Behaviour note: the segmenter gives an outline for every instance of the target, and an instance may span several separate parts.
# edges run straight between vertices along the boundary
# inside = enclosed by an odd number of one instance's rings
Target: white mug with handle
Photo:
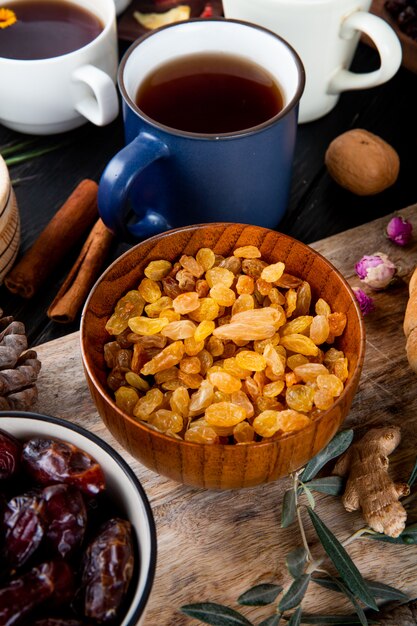
[[[300,56],[305,68],[306,76],[306,87],[300,103],[299,123],[316,120],[331,111],[337,103],[341,92],[349,90],[370,88],[382,84],[394,76],[400,66],[402,58],[401,44],[394,31],[384,20],[369,13],[371,0],[223,0],[224,13],[227,18],[234,18],[258,24],[275,32],[293,46]],[[349,67],[355,52],[361,33],[365,33],[372,41],[380,55],[380,67],[372,72],[360,74],[349,71]]]
[[[89,121],[99,126],[107,125],[118,116],[119,104],[115,83],[118,64],[118,53],[116,15],[114,0],[71,0],[71,3],[94,14],[102,23],[103,29],[96,38],[86,45],[69,53],[49,58],[26,60],[0,57],[0,83],[1,87],[0,106],[0,123],[9,128],[24,133],[44,135],[64,132],[75,128]],[[18,2],[11,2],[7,5],[12,9],[18,6]]]

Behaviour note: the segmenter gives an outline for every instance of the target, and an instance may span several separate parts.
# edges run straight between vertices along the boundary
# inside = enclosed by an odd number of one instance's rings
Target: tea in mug
[[[220,134],[241,131],[261,124],[274,117],[283,109],[284,103],[281,91],[275,80],[267,71],[257,64],[240,57],[223,53],[202,53],[177,58],[158,67],[145,78],[139,87],[136,96],[136,104],[146,115],[161,124],[177,130],[197,133]]]
[[[0,30],[0,57],[21,60],[30,60],[45,59],[60,56],[74,51],[83,47],[95,39],[102,31],[104,27],[100,19],[89,11],[73,3],[62,0],[23,0],[18,2],[10,2],[5,6],[14,12],[16,17],[16,22]]]

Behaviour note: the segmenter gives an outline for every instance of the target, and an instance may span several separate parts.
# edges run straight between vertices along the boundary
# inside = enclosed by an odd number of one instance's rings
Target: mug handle
[[[337,94],[343,91],[370,88],[386,82],[393,77],[401,65],[402,55],[401,44],[393,29],[382,19],[372,14],[361,11],[357,11],[344,18],[339,35],[343,39],[349,40],[356,35],[358,30],[364,32],[373,42],[380,56],[380,68],[372,72],[361,74],[342,69],[337,72],[330,81],[328,88],[328,93]]]
[[[143,132],[114,156],[106,167],[100,179],[98,193],[98,207],[101,218],[107,227],[126,241],[135,241],[170,229],[172,227],[162,215],[151,209],[146,210],[145,215],[133,224],[127,224],[129,209],[128,201],[130,189],[138,176],[150,165],[155,161],[169,156],[169,150],[166,144],[147,132]]]
[[[84,83],[93,93],[86,96],[74,104],[74,108],[84,117],[97,126],[103,126],[111,122],[117,117],[119,110],[119,105],[117,93],[115,85],[109,75],[102,70],[92,65],[88,64],[80,67],[75,70],[72,75],[72,79],[76,82]]]

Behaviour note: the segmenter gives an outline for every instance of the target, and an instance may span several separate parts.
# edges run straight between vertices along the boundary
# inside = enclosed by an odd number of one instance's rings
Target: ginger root
[[[333,474],[340,476],[348,476],[346,487],[342,500],[346,510],[350,512],[361,509],[364,520],[375,531],[391,537],[398,537],[405,528],[407,513],[398,498],[409,494],[409,486],[405,483],[394,483],[388,473],[388,455],[392,453],[398,445],[401,439],[400,429],[395,426],[372,428],[357,442],[352,445],[340,458],[334,467]]]
[[[417,267],[416,267],[411,277],[409,285],[409,298],[407,304],[404,318],[403,329],[407,340],[406,343],[406,351],[408,360],[411,368],[417,373]]]

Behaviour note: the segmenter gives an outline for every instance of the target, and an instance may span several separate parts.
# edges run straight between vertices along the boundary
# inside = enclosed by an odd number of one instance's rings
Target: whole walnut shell
[[[363,129],[354,129],[341,134],[330,143],[325,155],[325,163],[330,175],[339,185],[357,195],[363,196],[377,194],[394,184],[399,174],[400,161],[397,152],[386,142],[378,136]]]

